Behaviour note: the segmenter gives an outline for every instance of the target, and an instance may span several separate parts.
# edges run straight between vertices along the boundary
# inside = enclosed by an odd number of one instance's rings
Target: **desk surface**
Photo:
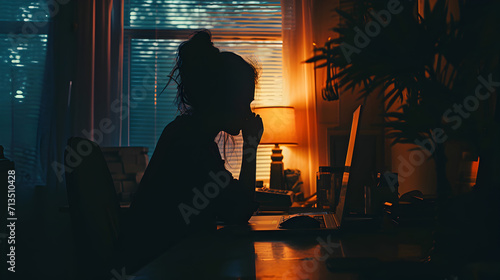
[[[193,236],[187,238],[170,250],[134,274],[135,280],[146,279],[358,279],[355,272],[360,269],[355,266],[372,267],[379,262],[408,261],[417,261],[424,256],[431,245],[431,228],[404,228],[368,233],[356,232],[318,233],[298,236],[288,235],[261,235],[250,232],[244,227],[225,228],[211,235]],[[354,261],[349,265],[350,260]]]

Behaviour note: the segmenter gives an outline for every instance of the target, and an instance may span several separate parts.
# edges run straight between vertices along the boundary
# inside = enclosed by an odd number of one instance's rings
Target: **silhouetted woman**
[[[161,254],[185,236],[197,231],[214,231],[216,219],[229,223],[246,223],[256,209],[254,200],[256,165],[256,150],[263,131],[262,119],[251,111],[250,104],[254,98],[255,85],[258,75],[254,67],[239,56],[230,52],[221,52],[212,44],[210,31],[200,31],[179,46],[176,66],[172,75],[178,85],[177,102],[181,114],[164,128],[130,208],[130,216],[123,230],[122,242],[128,271],[135,270]],[[230,172],[226,170],[215,139],[221,130],[231,135],[238,135],[241,130],[244,139],[242,164],[239,180],[234,179]]]

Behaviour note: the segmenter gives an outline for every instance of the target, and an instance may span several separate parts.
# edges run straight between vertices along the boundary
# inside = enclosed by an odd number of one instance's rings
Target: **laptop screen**
[[[352,161],[355,143],[358,127],[360,117],[361,109],[361,104],[353,114],[353,118],[350,132],[350,136],[348,146],[345,163],[345,168],[343,174],[342,184],[340,192],[339,202],[337,206],[335,214],[337,221],[341,224],[345,203],[347,187],[348,186],[350,169]]]

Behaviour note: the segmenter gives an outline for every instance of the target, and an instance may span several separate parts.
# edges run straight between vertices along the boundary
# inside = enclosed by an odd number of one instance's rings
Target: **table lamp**
[[[264,132],[261,139],[260,144],[274,144],[275,146],[272,150],[270,180],[270,189],[283,189],[285,188],[282,150],[279,145],[296,145],[297,143],[294,107],[262,107],[260,108],[255,108],[254,112],[260,115],[263,121],[264,128]]]

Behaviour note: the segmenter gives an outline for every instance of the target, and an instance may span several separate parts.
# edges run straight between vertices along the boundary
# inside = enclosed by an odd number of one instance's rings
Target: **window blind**
[[[0,11],[2,11],[0,14],[0,21],[13,22],[25,21],[36,22],[45,22],[49,20],[49,15],[47,12],[47,1],[35,0],[17,0],[15,1],[0,1]]]
[[[247,33],[252,36],[266,34],[272,36],[281,37],[281,8],[280,1],[232,1],[228,0],[216,1],[196,1],[152,0],[147,1],[139,0],[128,0],[124,11],[126,15],[125,24],[126,28],[133,29],[149,29],[152,27],[160,29],[197,29],[206,28],[211,30],[215,33],[219,33],[226,32],[231,35]]]
[[[7,27],[0,32],[0,78],[2,86],[0,90],[0,126],[2,130],[0,134],[0,144],[5,147],[5,156],[16,162],[16,182],[21,183],[41,183],[36,171],[38,158],[37,143],[37,134],[44,77],[45,64],[47,48],[47,35],[43,27],[48,25],[49,16],[46,10],[46,1],[33,1],[22,0],[18,1],[0,1],[0,22]],[[25,28],[30,24],[38,28],[30,29]],[[31,33],[23,33],[26,29]]]
[[[168,81],[168,75],[174,66],[177,47],[195,30],[205,28],[210,29],[213,35],[214,45],[222,51],[233,51],[246,59],[256,63],[261,72],[252,106],[260,106],[282,104],[283,98],[281,20],[280,1],[148,1],[128,0],[125,6],[125,56],[124,61],[126,77],[124,79],[126,92],[123,99],[128,101],[130,118],[125,119],[128,129],[124,142],[134,146],[148,146],[151,155],[164,127],[178,115],[177,108],[174,103],[176,92],[176,86],[174,82],[158,97],[160,92]],[[229,144],[226,148],[226,161],[228,170],[237,178],[241,164],[242,154],[242,139],[240,135],[235,138],[234,145]],[[271,147],[259,147],[257,155],[257,179],[269,179]],[[221,152],[223,148],[222,141],[219,145]]]

